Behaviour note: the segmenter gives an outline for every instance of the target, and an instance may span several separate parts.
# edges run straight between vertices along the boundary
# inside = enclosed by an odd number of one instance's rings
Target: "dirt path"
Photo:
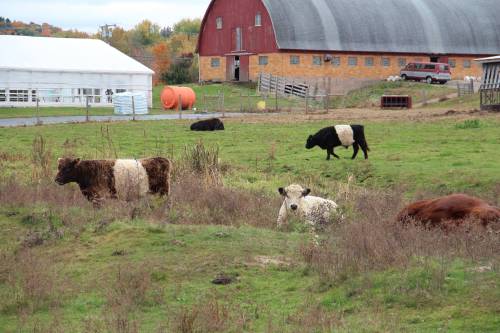
[[[413,106],[415,108],[420,108],[424,107],[429,104],[439,103],[443,98],[448,99],[458,98],[458,93],[452,93],[443,97],[443,96],[431,99],[425,102],[425,104],[421,102],[422,103],[418,103]]]
[[[500,112],[491,112],[476,110],[461,110],[439,109],[428,108],[428,109],[394,110],[366,109],[339,109],[333,110],[327,113],[315,113],[307,114],[295,112],[270,114],[266,117],[256,114],[238,118],[234,118],[228,121],[234,122],[257,123],[261,122],[272,123],[284,123],[308,121],[331,120],[336,123],[351,123],[368,121],[372,122],[399,121],[434,121],[444,119],[465,119],[483,117],[500,117]]]

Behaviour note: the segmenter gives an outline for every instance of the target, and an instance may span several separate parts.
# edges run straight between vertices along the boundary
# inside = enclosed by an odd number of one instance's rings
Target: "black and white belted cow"
[[[360,148],[362,149],[365,159],[368,159],[368,151],[370,150],[366,141],[364,131],[364,126],[360,125],[338,125],[334,126],[328,127],[322,129],[315,134],[308,137],[306,145],[307,150],[317,146],[324,150],[327,150],[327,160],[330,160],[331,155],[339,159],[339,156],[335,154],[334,149],[335,147],[342,146],[346,148],[353,145],[354,153],[351,159],[355,159]]]

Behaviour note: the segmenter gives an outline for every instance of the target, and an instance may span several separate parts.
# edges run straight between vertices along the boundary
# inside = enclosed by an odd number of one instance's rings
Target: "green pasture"
[[[86,205],[61,208],[39,197],[36,202],[29,199],[18,207],[0,201],[0,224],[4,232],[0,234],[0,332],[358,332],[497,332],[500,325],[500,283],[497,257],[479,263],[456,257],[414,257],[411,265],[382,269],[374,269],[334,281],[328,281],[304,263],[302,251],[310,236],[297,226],[284,231],[252,226],[188,225],[167,224],[145,218],[113,218]],[[58,156],[78,156],[84,158],[138,158],[155,155],[168,156],[179,162],[186,148],[200,142],[209,147],[218,147],[225,186],[240,190],[256,190],[272,199],[277,197],[276,187],[296,182],[310,186],[313,192],[335,198],[334,184],[346,182],[348,175],[355,175],[355,185],[378,190],[399,189],[410,198],[417,193],[446,193],[462,191],[493,199],[500,183],[499,169],[500,117],[485,116],[463,120],[454,119],[414,122],[393,121],[364,123],[367,140],[371,148],[369,160],[365,161],[361,153],[355,161],[350,160],[352,149],[336,149],[342,159],[326,161],[326,151],[304,149],[306,137],[333,121],[310,121],[274,123],[246,123],[240,120],[227,120],[225,132],[197,133],[189,131],[189,121],[73,124],[0,129],[0,185],[12,182],[32,186],[33,165],[39,164],[34,142],[42,142],[54,175]],[[27,250],[22,244],[34,232],[40,232],[48,240]],[[216,286],[210,282],[220,273],[235,277],[236,282],[226,286]],[[261,264],[259,257],[283,260],[286,264]],[[13,255],[33,261],[33,265],[9,259]],[[188,330],[192,316],[202,328]],[[121,295],[124,290],[144,290],[143,294]],[[119,304],[115,300],[133,300],[133,305]],[[22,268],[12,273],[10,269],[14,264]],[[132,276],[123,282],[119,275]],[[147,281],[147,288],[141,285],[139,281]]]
[[[495,117],[482,117],[473,128],[462,128],[463,120],[411,122],[383,122],[365,123],[366,136],[371,150],[369,160],[365,161],[361,152],[355,161],[351,161],[352,149],[337,148],[336,152],[342,157],[326,162],[326,152],[319,149],[308,150],[304,148],[307,136],[333,123],[329,121],[246,124],[236,120],[228,120],[225,132],[209,133],[198,133],[189,131],[189,121],[151,122],[128,122],[108,124],[84,124],[15,128],[4,128],[0,130],[0,153],[10,155],[20,155],[20,158],[6,159],[2,163],[2,176],[15,175],[24,179],[30,172],[29,168],[23,167],[31,158],[33,140],[38,136],[43,137],[51,151],[54,171],[56,158],[67,155],[89,158],[131,157],[136,158],[154,155],[164,155],[179,158],[186,147],[201,141],[207,146],[217,146],[222,162],[230,165],[226,180],[235,186],[273,191],[276,186],[292,182],[304,182],[312,186],[327,187],[330,181],[345,181],[350,174],[354,175],[359,185],[374,188],[404,187],[406,192],[414,192],[418,190],[440,192],[465,191],[480,194],[493,190],[499,181],[498,171],[500,156],[497,152],[500,142],[499,119]]]

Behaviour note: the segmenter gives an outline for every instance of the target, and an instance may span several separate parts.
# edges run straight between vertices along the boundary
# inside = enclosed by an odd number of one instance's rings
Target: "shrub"
[[[473,119],[475,120],[466,120],[462,123],[457,124],[456,123],[455,128],[460,129],[473,129],[480,128],[481,126],[481,124],[479,120],[477,119]]]

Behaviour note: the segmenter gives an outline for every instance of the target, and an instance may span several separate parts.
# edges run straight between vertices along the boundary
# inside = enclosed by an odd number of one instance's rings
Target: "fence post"
[[[86,122],[89,122],[90,118],[89,120],[89,106],[90,108],[89,101],[89,96],[86,96]]]
[[[206,105],[206,97],[205,90],[202,95],[202,99],[203,107],[202,111],[203,111],[207,112],[208,110],[207,106]]]
[[[38,92],[37,90],[36,105],[36,110],[37,124],[40,124],[41,120],[40,122],[39,107],[39,101]]]
[[[224,95],[224,91],[222,91],[221,103],[222,111],[222,117],[225,118],[225,107],[224,102],[225,104]]]
[[[306,87],[305,103],[305,113],[308,114],[308,105],[309,93],[309,89],[307,88]]]
[[[240,91],[240,112],[243,112],[243,94],[241,90]]]
[[[330,97],[331,91],[331,77],[328,77],[327,85],[326,100],[326,111],[328,114],[329,110]]]
[[[178,105],[179,119],[182,119],[182,96],[183,95],[179,94],[178,99]]]
[[[248,112],[252,112],[253,111],[252,109],[251,100],[250,95],[251,97],[250,90],[248,90],[247,97],[247,102]]]
[[[261,93],[260,92],[260,88],[261,82],[262,73],[259,73],[258,77],[257,88],[257,94]]]
[[[276,83],[275,96],[275,112],[278,112],[279,111],[278,98],[278,83]]]
[[[133,95],[132,97],[132,105],[133,117],[133,121],[136,121],[135,103],[135,99]]]

